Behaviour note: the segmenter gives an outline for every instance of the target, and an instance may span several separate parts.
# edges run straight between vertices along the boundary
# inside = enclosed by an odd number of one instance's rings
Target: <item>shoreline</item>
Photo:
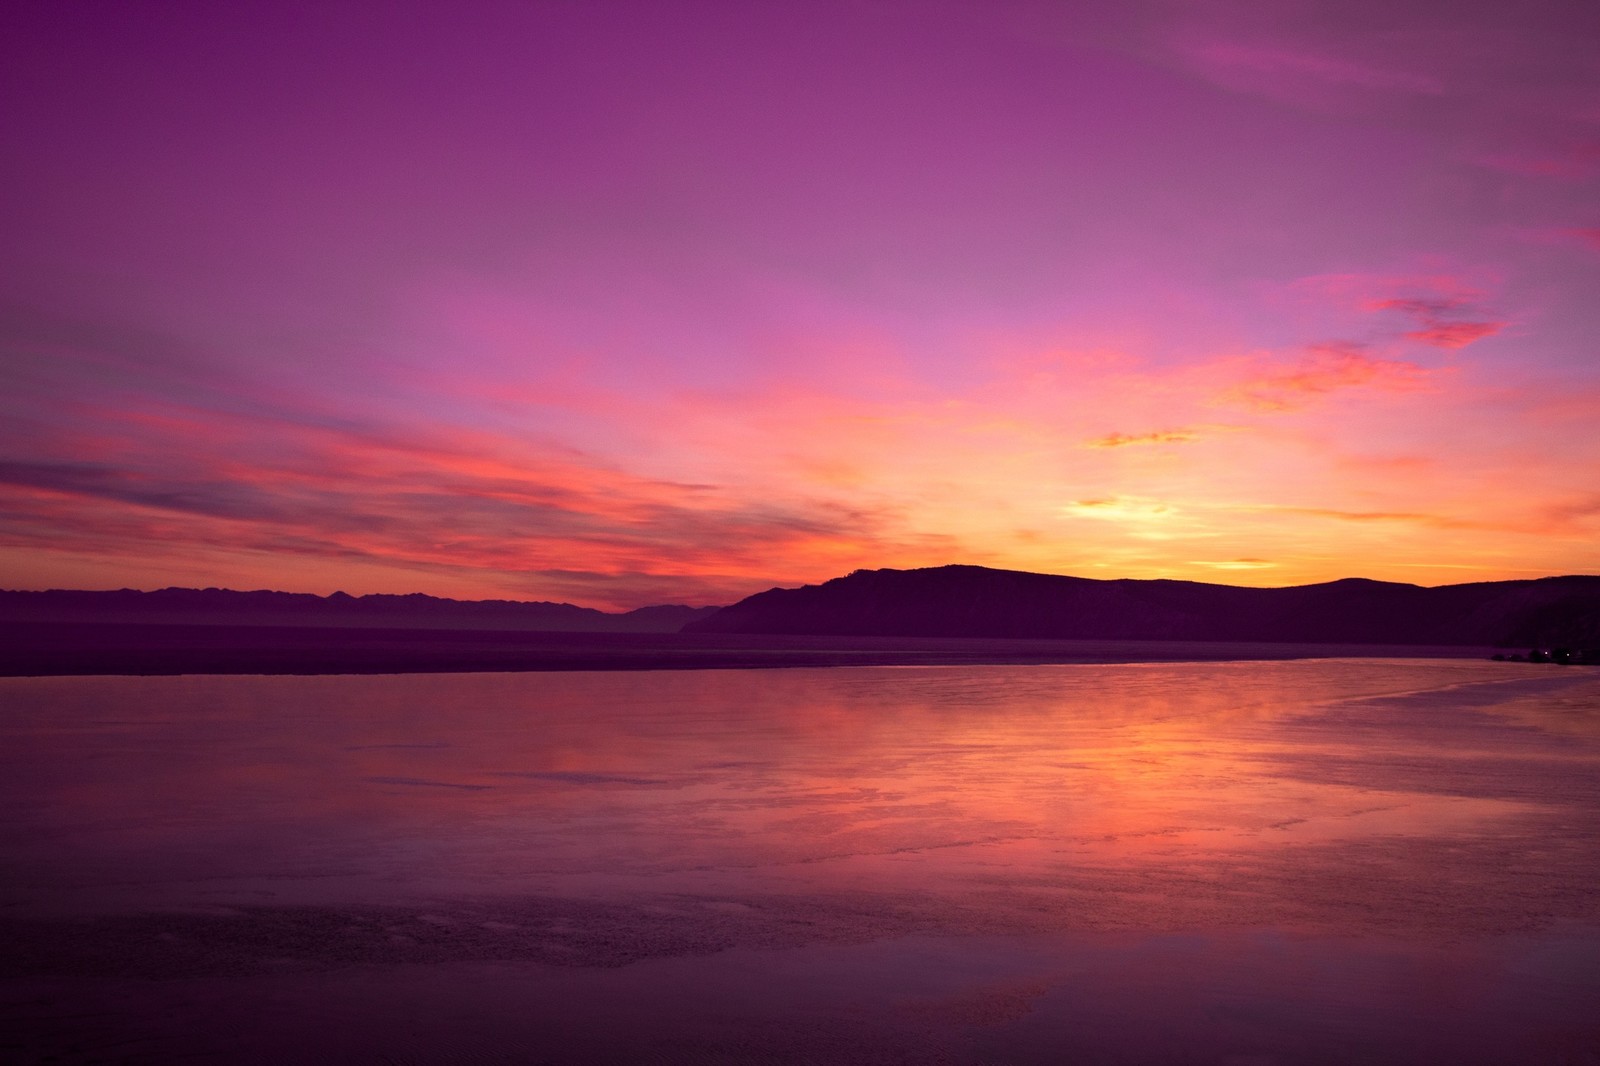
[[[1486,659],[1507,649],[1464,645],[1435,645],[888,637],[563,632],[482,630],[114,623],[7,623],[0,623],[0,676],[166,676],[186,674],[305,675],[785,668],[802,667],[1256,661],[1316,658],[1393,658]]]

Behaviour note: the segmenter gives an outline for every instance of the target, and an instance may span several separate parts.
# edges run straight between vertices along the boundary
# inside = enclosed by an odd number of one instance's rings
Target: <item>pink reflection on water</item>
[[[321,678],[54,679],[14,682],[5,800],[31,876],[10,890],[14,906],[85,900],[184,903],[284,899],[399,898],[409,894],[577,891],[910,889],[949,894],[1051,887],[1140,872],[1226,881],[1321,849],[1449,840],[1477,845],[1517,838],[1565,795],[1550,768],[1580,775],[1595,753],[1538,724],[1538,694],[1513,698],[1552,679],[1506,663],[1331,662]],[[1487,747],[1509,757],[1522,791],[1475,787],[1449,776],[1462,753]],[[1515,708],[1454,710],[1454,684]]]
[[[1600,986],[1600,903],[1592,889],[1600,840],[1600,679],[1591,673],[1482,662],[1329,660],[1261,663],[354,677],[49,678],[1,682],[0,817],[7,866],[0,916],[15,962],[0,978],[0,1024],[47,1050],[83,1039],[80,1018],[97,1017],[90,1042],[251,1061],[471,1057],[566,1061],[783,1061],[1498,1062],[1600,1051],[1583,1019]]]

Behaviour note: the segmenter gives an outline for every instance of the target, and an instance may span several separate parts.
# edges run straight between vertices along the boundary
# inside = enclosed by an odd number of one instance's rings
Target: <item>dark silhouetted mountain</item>
[[[963,566],[913,570],[862,570],[820,585],[762,592],[686,625],[685,632],[755,634],[1281,642],[1600,647],[1600,576],[1575,576],[1430,587],[1356,579],[1285,588],[1255,588],[1172,580],[1100,580]]]
[[[624,613],[609,613],[564,603],[495,600],[461,601],[418,594],[351,596],[339,591],[329,596],[268,591],[168,588],[149,592],[127,589],[111,591],[0,591],[0,622],[82,622],[252,626],[275,626],[581,632],[676,632],[686,623],[708,615],[718,608],[669,605],[647,607]]]

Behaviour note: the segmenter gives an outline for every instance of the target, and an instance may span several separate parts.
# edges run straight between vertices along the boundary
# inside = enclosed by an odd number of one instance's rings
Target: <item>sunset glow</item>
[[[1483,5],[1144,3],[503,4],[472,8],[289,4],[25,5],[0,44],[5,151],[0,316],[0,588],[209,586],[561,600],[610,609],[665,602],[714,603],[866,568],[968,563],[1052,573],[1285,585],[1359,576],[1427,584],[1600,571],[1600,7],[1584,2]]]

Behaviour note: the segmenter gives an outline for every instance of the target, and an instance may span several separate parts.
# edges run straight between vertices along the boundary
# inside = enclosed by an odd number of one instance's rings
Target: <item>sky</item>
[[[0,588],[199,586],[555,600],[615,610],[668,601],[707,605],[868,568],[972,564],[1104,578],[1171,578],[1278,586],[1358,576],[1428,585],[1600,571],[1600,6],[1589,0],[1517,2],[920,2],[102,3],[56,0],[12,6],[0,61]]]

